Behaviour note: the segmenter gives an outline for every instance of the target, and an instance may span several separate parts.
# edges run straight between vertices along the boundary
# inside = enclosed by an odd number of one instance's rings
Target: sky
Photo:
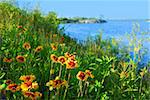
[[[22,8],[28,8],[29,10],[33,9],[36,5],[38,5],[43,13],[43,14],[47,14],[50,11],[55,11],[59,17],[78,17],[76,16],[85,17],[95,17],[107,19],[150,19],[150,0],[18,0],[18,5]]]

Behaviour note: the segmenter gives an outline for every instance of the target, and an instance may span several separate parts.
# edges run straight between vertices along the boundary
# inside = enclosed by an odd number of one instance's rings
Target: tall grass
[[[90,39],[84,44],[79,44],[74,40],[64,35],[63,31],[58,29],[59,21],[56,14],[53,11],[46,16],[42,16],[39,10],[34,10],[33,12],[29,13],[7,3],[0,3],[0,58],[0,82],[1,99],[15,99],[24,100],[25,98],[36,99],[46,99],[44,100],[53,99],[97,99],[107,99],[136,99],[143,100],[150,99],[149,95],[150,91],[149,80],[150,76],[148,72],[149,65],[147,65],[141,70],[137,71],[138,63],[133,60],[125,60],[130,59],[127,52],[118,58],[119,51],[118,43],[114,39],[108,40],[103,40],[101,35],[97,36],[97,39],[94,41]],[[133,49],[137,53],[139,49]],[[136,48],[140,45],[138,45],[133,47]]]

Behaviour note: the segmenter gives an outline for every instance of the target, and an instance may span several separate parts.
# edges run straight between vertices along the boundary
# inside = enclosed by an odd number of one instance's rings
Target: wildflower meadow
[[[150,62],[142,67],[139,66],[140,58],[139,52],[142,47],[138,45],[134,44],[130,50],[137,55],[138,61],[136,61],[130,57],[128,47],[120,49],[119,48],[117,41],[113,39],[103,40],[101,34],[97,36],[95,40],[88,39],[85,43],[79,43],[75,40],[65,35],[63,29],[60,29],[59,26],[60,22],[55,12],[51,12],[45,16],[37,9],[30,11],[23,10],[9,3],[0,2],[0,70],[0,99],[3,100],[69,100],[73,99],[82,100],[150,100],[150,74],[149,70]],[[135,32],[130,37],[136,39]],[[122,52],[121,56],[117,56]]]

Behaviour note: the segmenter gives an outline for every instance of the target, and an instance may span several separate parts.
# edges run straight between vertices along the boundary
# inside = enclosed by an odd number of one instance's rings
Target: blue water
[[[102,37],[103,39],[116,38],[114,39],[119,40],[121,45],[127,45],[128,41],[126,37],[127,37],[127,34],[129,34],[135,29],[139,29],[134,32],[137,34],[137,38],[142,39],[150,39],[150,22],[147,22],[143,20],[135,21],[117,21],[113,20],[115,21],[107,21],[107,23],[89,24],[61,24],[60,27],[64,27],[65,29],[65,34],[70,36],[71,37],[75,39],[79,42],[85,41],[88,37],[92,37],[95,38],[98,34],[102,33]],[[145,57],[144,56],[144,61],[146,61],[150,60],[150,40],[148,41],[142,41],[145,48],[147,48],[147,53]],[[140,34],[142,33],[146,33],[144,35]],[[134,28],[137,27],[139,28]]]

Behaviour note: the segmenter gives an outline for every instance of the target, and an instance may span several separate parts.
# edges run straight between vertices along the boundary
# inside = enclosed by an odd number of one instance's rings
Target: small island
[[[62,17],[64,18],[59,18],[59,21],[62,23],[104,23],[107,21],[99,18],[92,18],[80,17],[76,17],[70,18]]]

